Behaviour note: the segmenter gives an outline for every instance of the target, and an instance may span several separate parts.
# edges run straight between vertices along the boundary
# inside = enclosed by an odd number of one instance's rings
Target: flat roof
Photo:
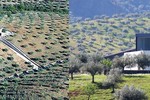
[[[136,37],[150,37],[150,33],[146,34],[136,34]]]

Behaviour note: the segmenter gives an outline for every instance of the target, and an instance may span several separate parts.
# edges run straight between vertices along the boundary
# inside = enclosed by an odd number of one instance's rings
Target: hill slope
[[[142,14],[136,14],[130,15],[130,14],[124,17],[119,17],[121,16],[110,18],[101,18],[89,20],[81,21],[74,23],[70,25],[70,49],[72,52],[74,54],[82,52],[92,53],[93,52],[100,52],[104,54],[105,56],[109,55],[123,51],[133,49],[135,48],[135,34],[142,33],[150,33],[149,21],[150,23],[149,13],[144,13]]]

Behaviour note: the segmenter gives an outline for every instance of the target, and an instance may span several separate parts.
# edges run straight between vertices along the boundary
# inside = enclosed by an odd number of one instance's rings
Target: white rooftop
[[[11,36],[9,35],[14,35],[14,33],[9,31],[4,28],[0,28],[0,37]]]

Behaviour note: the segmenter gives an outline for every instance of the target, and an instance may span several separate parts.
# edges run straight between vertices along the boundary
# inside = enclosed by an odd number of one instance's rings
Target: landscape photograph
[[[150,0],[70,0],[69,3],[69,46],[70,54],[68,63],[69,69],[69,96],[70,100],[150,100],[150,88],[149,83],[150,77],[149,73],[150,73]]]
[[[69,78],[69,73],[68,75],[69,68],[68,64],[69,48],[69,27],[68,23],[69,23],[69,0],[0,0],[0,100],[69,100],[68,96]]]

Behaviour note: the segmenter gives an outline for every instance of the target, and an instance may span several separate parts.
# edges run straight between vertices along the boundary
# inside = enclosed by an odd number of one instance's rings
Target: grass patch
[[[74,76],[74,80],[70,80],[69,85],[69,92],[70,100],[87,100],[87,96],[82,92],[83,86],[84,86],[91,82],[91,76],[86,74],[79,74]],[[124,75],[123,77],[123,81],[117,84],[117,87],[116,85],[115,90],[120,89],[125,85],[134,85],[135,87],[143,89],[146,93],[149,99],[150,99],[150,87],[149,85],[150,75],[146,75],[148,74],[144,75]],[[110,92],[112,91],[110,87],[110,89],[104,89],[100,88],[101,84],[101,82],[107,77],[103,75],[96,75],[95,77],[95,81],[98,86],[99,86],[99,89],[97,89],[95,94],[91,96],[91,100],[114,100],[114,97],[112,93]],[[75,90],[75,94],[74,92]]]

